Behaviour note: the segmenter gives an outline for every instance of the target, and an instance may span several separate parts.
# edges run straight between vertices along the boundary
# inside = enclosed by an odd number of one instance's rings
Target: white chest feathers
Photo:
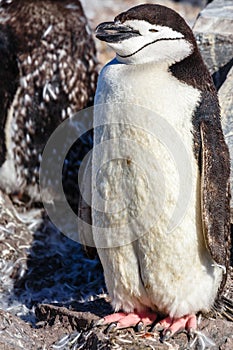
[[[130,103],[134,105],[139,105],[156,112],[170,123],[178,126],[187,121],[190,123],[192,114],[200,99],[200,91],[176,79],[168,70],[166,65],[158,64],[127,65],[118,63],[115,59],[102,69],[99,79],[97,89],[95,100],[95,104],[108,103]]]

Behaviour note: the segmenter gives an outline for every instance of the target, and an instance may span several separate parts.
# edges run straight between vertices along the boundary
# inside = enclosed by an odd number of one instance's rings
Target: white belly
[[[178,316],[208,308],[215,297],[222,272],[215,266],[205,246],[202,233],[200,199],[200,181],[197,164],[193,155],[192,126],[191,116],[200,97],[200,91],[179,82],[160,67],[137,66],[137,74],[134,66],[127,66],[119,64],[106,67],[101,74],[95,100],[95,126],[104,125],[94,134],[93,175],[92,199],[93,213],[93,234],[104,269],[106,283],[114,308],[130,311],[148,306],[172,316]]]

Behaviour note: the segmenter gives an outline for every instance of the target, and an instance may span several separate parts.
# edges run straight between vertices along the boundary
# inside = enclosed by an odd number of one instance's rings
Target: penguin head
[[[105,22],[98,25],[96,29],[96,37],[101,40],[106,42],[116,53],[118,61],[128,64],[140,64],[152,62],[162,62],[170,65],[183,59],[191,54],[194,50],[196,43],[192,31],[181,16],[171,9],[160,5],[145,4],[134,7],[118,15],[113,22]]]

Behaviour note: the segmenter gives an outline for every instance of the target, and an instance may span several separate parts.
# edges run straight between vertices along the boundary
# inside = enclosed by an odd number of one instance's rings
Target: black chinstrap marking
[[[128,55],[122,56],[124,55],[119,55],[118,53],[118,56],[122,58],[126,58],[131,57],[139,52],[146,47],[160,41],[168,41],[173,40],[171,41],[176,40],[182,40],[185,38],[183,37],[179,38],[165,38],[157,39],[154,41],[146,44],[142,47],[133,53]]]

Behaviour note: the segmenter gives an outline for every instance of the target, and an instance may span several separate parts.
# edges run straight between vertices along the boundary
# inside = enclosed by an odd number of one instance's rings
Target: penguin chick
[[[114,322],[117,328],[123,328],[142,323],[146,325],[153,323],[162,314],[164,318],[158,326],[164,328],[163,335],[164,340],[182,328],[190,332],[197,327],[195,313],[209,310],[223,290],[228,270],[230,251],[229,212],[229,153],[222,132],[217,94],[211,78],[199,52],[193,33],[181,16],[169,8],[158,5],[147,4],[134,7],[118,15],[113,22],[105,22],[97,26],[96,33],[97,38],[107,43],[116,53],[116,57],[103,68],[100,74],[95,97],[94,131],[94,148],[92,164],[92,173],[96,175],[92,189],[92,232],[94,241],[103,266],[106,284],[116,313],[106,317],[98,323],[106,324]],[[144,130],[146,124],[155,131],[162,125],[170,126],[184,146],[178,152],[186,151],[189,157],[183,158],[180,166],[181,174],[190,179],[190,197],[179,221],[169,233],[169,225],[175,206],[182,206],[182,201],[186,194],[183,188],[178,188],[179,177],[170,155],[165,153],[163,143],[150,138],[149,133],[133,127],[134,122],[138,117]],[[145,182],[133,162],[129,160],[129,149],[118,143],[118,159],[109,158],[109,149],[104,151],[97,147],[101,142],[130,137],[148,152],[155,154],[157,163],[153,162],[154,157],[148,158],[153,181],[154,190],[149,209],[140,212],[143,206],[136,208],[140,203],[145,204],[149,195]],[[116,213],[109,209],[119,193],[126,196],[126,190],[131,193],[132,205]],[[119,234],[118,244],[112,244],[109,235],[104,244],[100,244],[99,227],[109,227]],[[124,243],[124,235],[120,236],[121,225],[131,221],[136,216],[139,224],[128,229],[135,239]],[[159,210],[164,199],[162,210],[151,227],[147,230],[139,232],[147,221]],[[100,196],[105,200],[102,210],[93,209],[98,207]],[[169,143],[169,129],[163,128],[163,135],[167,134],[166,142]],[[165,191],[159,172],[162,168],[165,185]],[[127,174],[127,187],[122,179],[123,174]],[[151,110],[155,113],[155,120],[151,116]],[[106,165],[100,166],[100,160]],[[137,107],[139,116],[136,118]]]
[[[80,1],[58,0],[1,0],[0,5],[0,50],[1,64],[0,68],[1,84],[0,98],[1,108],[1,116],[0,177],[0,187],[9,194],[27,194],[34,201],[40,200],[40,196],[38,184],[41,155],[46,142],[52,133],[61,122],[76,112],[93,104],[93,100],[97,78],[97,67],[95,47],[91,32],[81,5]],[[91,146],[88,141],[86,145],[78,144],[74,168],[70,163],[64,171],[70,175],[70,171],[77,167],[77,162]],[[59,150],[54,150],[54,157],[58,157]],[[47,182],[46,186],[52,183],[54,179],[50,178]]]

